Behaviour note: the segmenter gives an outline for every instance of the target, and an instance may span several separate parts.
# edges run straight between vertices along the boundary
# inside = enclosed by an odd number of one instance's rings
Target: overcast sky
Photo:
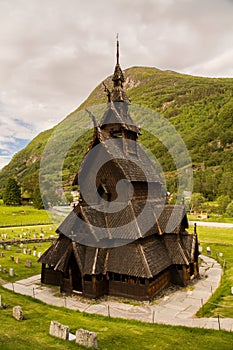
[[[133,66],[152,66],[161,69],[168,69],[195,75],[215,77],[233,77],[233,0],[91,0],[0,0],[0,80],[1,84],[0,97],[0,168],[8,163],[13,154],[41,131],[53,127],[80,104],[86,98],[99,82],[112,73],[115,62],[115,36],[119,32],[121,53],[121,65],[123,69]]]

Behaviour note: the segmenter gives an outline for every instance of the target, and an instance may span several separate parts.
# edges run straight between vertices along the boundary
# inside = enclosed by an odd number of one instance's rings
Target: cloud
[[[233,0],[156,0],[118,0],[109,1],[53,0],[44,1],[30,0],[20,0],[13,2],[2,0],[0,4],[0,79],[1,83],[0,104],[1,136],[29,140],[41,131],[51,127],[61,120],[79,105],[89,94],[99,82],[112,73],[115,62],[115,35],[120,32],[121,62],[123,68],[134,66],[154,66],[159,68],[206,76],[232,76],[232,64],[233,54],[232,49],[233,23],[232,18]]]

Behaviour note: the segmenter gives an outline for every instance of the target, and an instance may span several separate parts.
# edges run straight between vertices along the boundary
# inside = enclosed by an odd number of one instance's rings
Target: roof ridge
[[[178,238],[177,242],[180,249],[181,254],[186,264],[189,265],[189,262],[187,257],[185,253],[185,250],[182,246],[182,244],[179,238]]]
[[[148,279],[149,278],[153,277],[153,276],[150,269],[149,265],[147,261],[145,253],[141,244],[142,243],[137,243],[137,246],[138,244],[140,254],[143,259],[143,264],[147,274]]]
[[[94,259],[92,269],[92,274],[95,274],[96,267],[97,261],[98,256],[99,248],[96,248]]]

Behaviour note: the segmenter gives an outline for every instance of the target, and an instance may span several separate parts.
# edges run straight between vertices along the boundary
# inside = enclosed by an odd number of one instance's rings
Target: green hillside
[[[190,153],[192,160],[194,172],[194,191],[203,193],[206,198],[211,200],[221,195],[228,195],[233,199],[232,189],[233,185],[232,173],[233,169],[233,135],[232,131],[233,111],[233,78],[208,78],[191,76],[169,71],[162,71],[155,68],[141,67],[133,67],[125,70],[125,88],[132,103],[147,107],[159,113],[170,121],[182,137]],[[54,129],[51,129],[40,134],[24,149],[17,153],[12,160],[0,173],[0,188],[3,188],[7,178],[11,175],[15,175],[25,190],[32,190],[38,178],[38,172],[40,165],[40,158],[47,141]],[[162,143],[154,139],[142,128],[141,142],[155,154],[166,174],[169,191],[175,191],[176,175],[174,163]],[[92,133],[88,132],[74,144],[67,154],[64,164],[63,173],[63,179],[66,187],[71,183],[79,164],[87,149]],[[81,110],[107,101],[102,83],[93,90],[93,91],[84,103],[65,120],[70,119]],[[110,76],[105,81],[106,85],[111,89],[112,84]],[[71,133],[73,127],[71,123]]]

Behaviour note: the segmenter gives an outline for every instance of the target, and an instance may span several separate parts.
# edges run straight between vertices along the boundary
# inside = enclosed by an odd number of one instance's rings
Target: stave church
[[[113,86],[110,92],[106,86],[107,98],[107,104],[106,109],[99,124],[92,112],[88,111],[93,120],[93,136],[85,156],[74,178],[73,185],[78,185],[80,189],[80,199],[71,212],[56,230],[59,236],[38,260],[42,264],[41,277],[41,283],[60,286],[60,291],[69,294],[77,293],[88,298],[99,298],[107,295],[138,300],[150,300],[172,283],[184,286],[199,275],[198,264],[198,242],[196,232],[187,233],[188,222],[184,205],[167,205],[167,196],[161,179],[156,170],[154,165],[140,144],[141,129],[134,123],[129,110],[130,102],[124,89],[124,75],[119,62],[119,43],[117,39],[117,50],[115,70],[112,78]]]

